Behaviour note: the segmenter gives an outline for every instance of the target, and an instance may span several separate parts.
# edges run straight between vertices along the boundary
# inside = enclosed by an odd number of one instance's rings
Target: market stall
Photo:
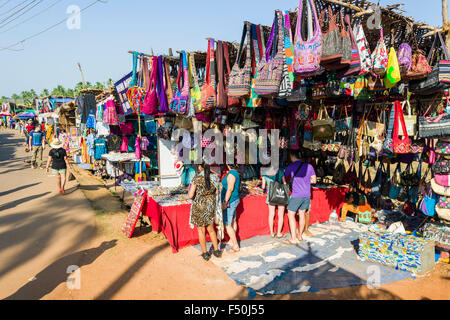
[[[301,0],[296,11],[275,11],[273,26],[263,26],[248,21],[244,22],[241,43],[234,43],[207,38],[205,52],[178,51],[179,56],[151,55],[132,51],[132,71],[120,79],[110,91],[99,93],[85,92],[75,100],[80,122],[80,153],[77,160],[104,178],[112,178],[127,192],[136,194],[140,203],[133,207],[133,219],[141,213],[150,218],[154,231],[164,232],[174,251],[197,243],[197,231],[189,226],[189,202],[186,191],[197,169],[191,163],[197,156],[197,146],[201,144],[200,153],[218,144],[205,133],[212,128],[225,138],[231,134],[244,135],[246,147],[266,136],[259,129],[268,130],[267,136],[277,132],[278,138],[269,141],[268,150],[271,155],[279,151],[279,169],[289,166],[289,153],[300,150],[303,160],[312,165],[318,180],[313,190],[310,224],[323,223],[335,217],[378,226],[380,234],[362,237],[360,241],[369,243],[364,254],[370,259],[379,253],[379,248],[371,247],[371,241],[385,232],[394,233],[389,227],[403,225],[397,231],[412,237],[409,241],[420,243],[417,252],[425,250],[428,259],[430,245],[418,239],[435,239],[435,246],[444,252],[448,251],[450,131],[449,72],[450,56],[446,46],[445,29],[437,30],[402,15],[396,6],[380,9],[380,19],[370,20],[374,12],[369,1]],[[260,189],[262,160],[259,154],[254,162],[247,151],[239,169],[243,185],[238,213],[238,238],[242,240],[258,235],[269,235],[267,197]],[[189,160],[173,146],[180,143],[189,149]],[[216,163],[218,176],[222,177],[226,168]],[[234,143],[223,153],[235,155]],[[182,138],[174,134],[176,129],[186,130]],[[127,235],[132,237],[132,224],[127,224]],[[284,233],[289,227],[285,216]]]

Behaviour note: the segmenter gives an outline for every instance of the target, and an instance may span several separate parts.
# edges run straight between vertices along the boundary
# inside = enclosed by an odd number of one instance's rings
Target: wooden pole
[[[449,23],[448,8],[448,1],[446,0],[442,0],[442,5],[443,23],[443,27],[446,33],[446,38],[445,43],[448,50],[450,50],[450,37],[449,32],[447,29]]]
[[[82,70],[81,65],[82,64],[78,63],[78,67],[80,71],[82,79],[83,86],[84,86],[86,85],[84,75]]]

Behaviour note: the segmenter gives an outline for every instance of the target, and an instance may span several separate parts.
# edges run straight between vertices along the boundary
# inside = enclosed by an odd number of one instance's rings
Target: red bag
[[[406,125],[403,112],[402,107],[399,101],[397,100],[394,105],[395,109],[394,123],[393,134],[393,147],[394,153],[401,154],[407,154],[411,152],[411,146],[409,136],[407,135],[400,140],[399,133],[399,120],[402,126],[403,132],[407,132]]]

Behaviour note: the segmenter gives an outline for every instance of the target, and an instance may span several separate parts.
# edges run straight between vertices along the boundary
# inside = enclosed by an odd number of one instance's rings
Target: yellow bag
[[[192,103],[196,111],[200,108],[201,108],[201,104],[202,92],[199,86],[197,74],[195,64],[195,60],[194,53],[190,53],[189,58],[189,76],[192,81],[190,81],[191,85],[193,84],[191,91],[190,89]]]
[[[391,46],[389,57],[386,75],[384,81],[386,88],[389,89],[395,87],[396,84],[401,81],[401,78],[399,65],[397,56],[394,48],[392,47]]]
[[[144,173],[140,174],[135,174],[135,181],[138,182],[143,181],[147,181],[146,174]]]

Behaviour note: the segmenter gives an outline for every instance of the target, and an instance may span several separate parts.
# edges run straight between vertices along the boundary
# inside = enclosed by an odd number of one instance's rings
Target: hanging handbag
[[[427,163],[431,165],[435,163],[436,159],[436,155],[434,145],[434,140],[432,139],[427,139],[422,158],[423,158],[423,162]]]
[[[431,72],[425,80],[419,81],[415,81],[411,82],[410,87],[411,92],[418,94],[422,94],[427,95],[443,91],[450,87],[450,56],[447,49],[440,32],[437,32],[436,36],[431,49],[427,60],[430,65],[432,58],[435,51],[436,44],[439,38],[440,43],[444,53],[445,60],[439,60],[437,64],[433,67]]]
[[[383,36],[383,29],[381,26],[380,31],[380,38],[376,48],[372,55],[372,60],[373,72],[377,75],[381,77],[383,77],[385,74],[387,70],[388,62],[389,58]]]
[[[392,180],[390,177],[390,164],[388,163],[386,171],[385,170],[386,175],[383,175],[383,180],[381,188],[381,195],[384,197],[389,197],[390,190],[392,182]]]
[[[185,114],[188,112],[189,104],[189,86],[188,67],[187,63],[186,52],[182,51],[180,55],[180,63],[178,69],[177,84],[177,88],[169,106],[169,112],[177,114]]]
[[[444,155],[450,155],[450,142],[440,140],[436,145],[436,149],[435,150],[437,154]]]
[[[150,80],[148,84],[146,96],[145,96],[142,109],[142,113],[149,115],[154,115],[158,113],[158,105],[159,105],[157,93],[157,84],[158,60],[157,56],[153,56],[152,61]]]
[[[387,89],[388,88],[389,89],[395,87],[397,83],[401,81],[400,69],[398,61],[397,55],[394,48],[392,47],[391,47],[389,55],[388,62],[386,69],[386,75],[384,79],[384,83]]]
[[[201,104],[200,109],[197,109],[196,112],[202,112],[211,110],[215,108],[216,104],[215,74],[215,70],[214,47],[215,43],[214,39],[210,38],[208,45],[208,49],[206,65],[206,70],[205,79],[203,83],[202,90]]]
[[[244,24],[244,29],[240,46],[237,59],[232,69],[229,77],[228,90],[228,96],[236,98],[243,98],[247,97],[250,93],[251,82],[252,66],[252,60],[250,44],[250,25],[247,21]],[[243,68],[240,67],[242,61],[242,57],[244,46],[245,39],[247,39],[246,53],[246,57],[245,64]]]
[[[298,16],[295,35],[294,55],[295,57],[294,68],[294,72],[300,74],[316,72],[319,68],[322,55],[322,34],[317,15],[315,4],[313,0],[309,0],[314,18],[314,34],[311,39],[303,40],[301,27],[302,23],[303,0],[300,0],[298,10]]]
[[[302,100],[296,92],[294,95],[294,83],[296,79],[296,76],[294,72],[294,44],[292,34],[292,30],[291,26],[290,21],[289,11],[285,11],[284,15],[285,49],[284,51],[285,55],[285,62],[287,69],[288,74],[290,83],[290,93],[286,97],[289,101],[293,101],[289,98],[298,99],[294,101],[298,101]]]
[[[230,96],[229,91],[229,84],[231,71],[229,59],[229,45],[231,45],[227,42],[224,42],[223,45],[224,56],[226,64],[227,72],[226,70],[225,81],[225,89],[227,97],[227,104],[229,112],[233,113],[237,113],[239,109],[239,107],[242,107],[242,100],[239,98],[237,98]]]
[[[406,104],[408,105],[408,115],[404,116],[407,133],[406,135],[415,137],[417,133],[417,116],[411,114],[411,106],[409,100],[405,100],[402,104],[402,108],[403,110]],[[399,135],[404,136],[403,127],[399,127]]]
[[[441,186],[448,187],[450,186],[450,174],[435,174],[434,178],[435,178],[436,183]]]
[[[411,164],[408,164],[408,165],[404,172],[401,173],[401,178],[400,182],[402,186],[411,187],[420,185],[419,184],[421,179],[418,175],[418,174],[411,171]]]
[[[361,22],[359,22],[354,30],[354,34],[358,48],[361,67],[361,71],[360,74],[366,74],[371,72],[372,70],[372,60],[371,56],[370,47],[368,44],[366,37],[364,33],[363,27]]]
[[[190,52],[189,57],[189,69],[190,77],[192,80],[192,84],[190,92],[191,100],[191,102],[194,108],[194,110],[201,110],[201,102],[202,92],[199,85],[197,72],[195,62],[195,54]]]
[[[252,63],[257,66],[264,57],[264,53],[262,45],[263,41],[261,29],[260,25],[257,26],[251,23],[251,37],[253,40],[254,55],[252,57]],[[245,99],[245,105],[251,108],[262,107],[263,100],[262,97],[255,92],[255,87],[256,79],[258,72],[257,67],[255,67],[254,73],[252,77],[251,83],[250,96],[248,99]]]
[[[350,14],[346,14],[344,20],[345,26],[350,37],[351,45],[351,61],[349,66],[338,75],[341,77],[345,77],[354,76],[358,75],[361,71],[361,60],[357,42],[355,35],[352,29],[351,22],[351,18]]]
[[[345,183],[344,184],[345,179],[346,171],[345,165],[343,161],[339,161],[333,171],[333,175],[332,182],[338,185],[344,185]]]
[[[346,174],[344,179],[344,183],[347,185],[353,185],[358,181],[358,177],[357,172],[355,167],[355,163],[356,162],[352,161],[348,170]]]
[[[394,104],[391,108],[390,116],[389,120],[387,133],[386,138],[384,142],[382,152],[383,152],[383,156],[388,157],[392,157],[394,152],[393,147],[393,131],[395,116],[395,107]]]
[[[289,24],[289,14],[282,13],[283,21],[283,32],[284,36],[283,41],[284,44],[283,55],[284,60],[280,86],[278,92],[278,97],[287,99],[292,94],[292,90],[294,77],[294,73],[289,71],[288,63],[291,63],[293,66],[293,50],[291,50],[291,42],[288,28]],[[288,54],[290,55],[288,58]]]
[[[383,177],[383,175],[387,175],[386,174],[384,170],[384,166],[382,162],[380,162],[380,163],[377,170],[376,175],[373,181],[372,188],[372,194],[376,197],[382,196],[381,195],[381,190],[383,182],[383,181],[387,179],[382,179],[386,177]]]
[[[166,83],[165,82],[164,61],[162,56],[158,56],[158,69],[157,86],[156,88],[159,102],[158,113],[159,114],[164,114],[168,112],[168,103],[167,92],[172,92],[170,82]],[[170,90],[167,89],[167,87],[170,87]]]
[[[284,60],[284,36],[282,18],[281,12],[276,11],[274,22],[266,50],[265,59],[263,58],[256,67],[257,73],[255,80],[255,93],[262,96],[269,96],[278,95],[283,70]],[[272,50],[276,44],[277,50]],[[275,44],[274,42],[275,35],[277,33]],[[271,50],[273,54],[270,54]]]
[[[389,198],[393,199],[391,200],[396,200],[399,198],[401,190],[402,190],[400,182],[401,180],[401,178],[400,163],[399,163],[392,178],[392,181],[391,186],[389,192]]]
[[[325,141],[333,139],[335,131],[335,124],[333,120],[329,116],[326,107],[322,106],[319,112],[318,119],[312,122],[313,126],[313,136],[315,140]]]
[[[412,55],[410,71],[404,76],[405,80],[418,80],[426,78],[432,71],[432,70],[422,50],[417,49],[415,53]]]
[[[450,160],[444,159],[439,159],[433,166],[433,170],[435,174],[445,175],[446,174],[450,174]]]
[[[439,217],[440,218],[447,221],[450,221],[450,209],[445,209],[438,206],[440,205],[437,205],[435,209],[437,214]]]
[[[352,127],[352,117],[349,117],[348,114],[347,110],[347,106],[343,107],[345,108],[341,108],[341,117],[342,115],[342,109],[345,109],[345,118],[341,118],[340,120],[336,120],[336,131],[337,133],[347,131]]]
[[[406,154],[410,153],[411,149],[410,140],[408,136],[404,136],[403,139],[400,139],[399,134],[399,121],[403,129],[403,132],[407,132],[404,118],[403,113],[400,102],[396,101],[393,106],[396,108],[393,133],[393,147],[394,153],[401,154]]]
[[[412,61],[412,49],[410,45],[406,43],[402,43],[399,47],[398,52],[398,60],[400,71],[401,76],[405,76],[406,75],[410,72]]]
[[[327,32],[323,32],[323,47],[322,56],[320,59],[320,64],[325,68],[333,64],[339,63],[343,56],[342,50],[342,43],[341,34],[339,28],[337,24],[337,13],[333,13],[332,9],[329,4],[326,10],[325,8],[321,13],[320,18],[320,22],[323,27],[324,23],[324,18],[327,10],[328,12],[328,24],[329,26]]]
[[[424,115],[419,117],[419,136],[422,138],[438,138],[443,137],[450,134],[450,115],[442,112],[439,116],[432,117],[427,115],[434,103],[439,94],[434,97],[434,98]]]

